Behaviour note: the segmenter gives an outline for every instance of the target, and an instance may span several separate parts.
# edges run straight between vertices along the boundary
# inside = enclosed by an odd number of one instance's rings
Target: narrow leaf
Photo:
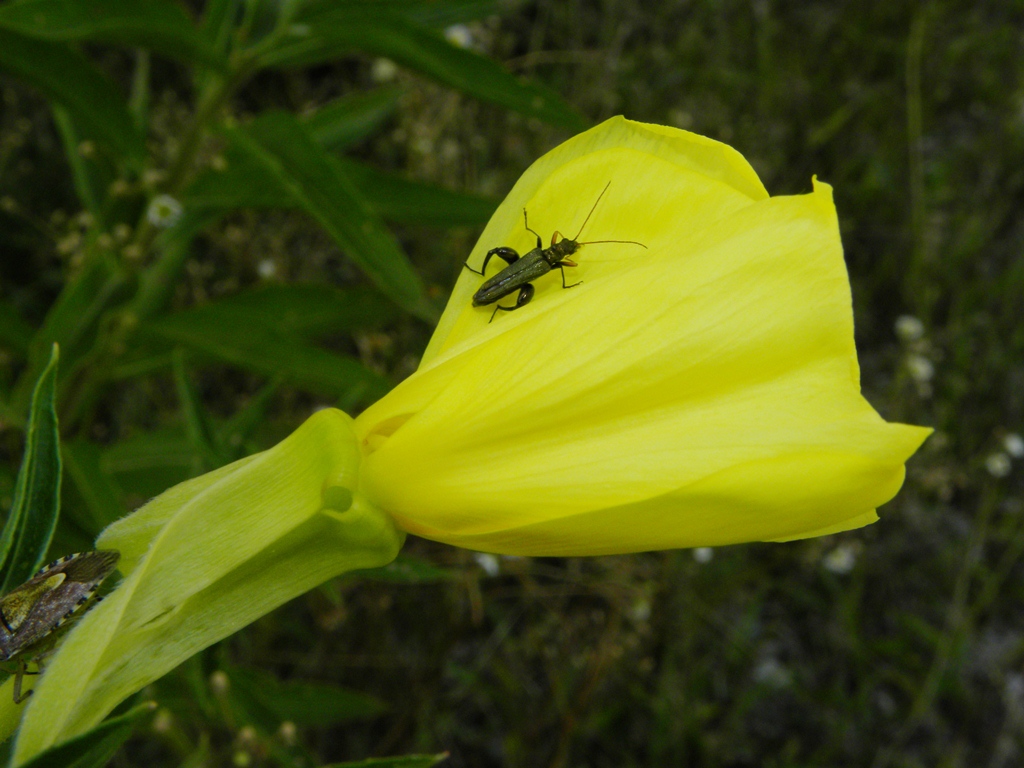
[[[496,201],[467,193],[451,191],[383,172],[349,158],[329,157],[334,173],[346,177],[375,215],[392,222],[402,224],[427,224],[441,226],[473,225],[486,223],[497,205]],[[227,170],[210,170],[201,175],[186,192],[185,206],[196,211],[244,208],[304,208],[303,201],[298,199],[264,166],[242,152],[229,149],[226,154]]]
[[[22,356],[27,352],[33,333],[32,327],[24,321],[16,309],[7,302],[0,301],[0,344],[10,351]]]
[[[345,173],[359,189],[363,191],[367,200],[378,215],[391,222],[406,224],[423,224],[447,227],[454,226],[486,224],[500,201],[463,192],[457,192],[410,180],[398,175],[384,172],[349,158],[338,158],[338,162]]]
[[[184,350],[179,347],[173,353],[173,367],[175,386],[185,423],[186,433],[197,457],[202,457],[202,461],[196,463],[193,474],[201,474],[203,470],[214,469],[224,463],[215,448],[211,428],[200,398],[188,375]]]
[[[127,282],[124,274],[107,253],[93,252],[74,277],[65,284],[57,299],[49,310],[42,326],[34,335],[29,350],[29,365],[19,380],[12,398],[12,407],[21,412],[27,411],[32,388],[47,363],[54,343],[59,344],[65,369],[72,370],[76,362],[89,350],[100,316],[115,296],[125,288]]]
[[[273,283],[248,289],[199,307],[185,311],[207,314],[227,324],[272,324],[281,332],[313,337],[381,326],[395,319],[398,314],[392,305],[377,292],[368,288],[340,288],[325,284],[281,284]]]
[[[282,377],[275,377],[258,392],[241,408],[226,421],[217,428],[216,435],[218,445],[234,459],[240,458],[253,450],[246,451],[246,443],[261,424],[265,423],[264,417],[280,387],[282,382]]]
[[[157,708],[155,702],[147,702],[132,709],[123,715],[107,720],[85,733],[48,749],[19,766],[19,768],[103,768],[132,733],[135,727]]]
[[[184,205],[187,211],[227,211],[239,208],[303,208],[302,200],[296,198],[273,170],[250,153],[246,148],[230,145],[222,154],[227,166],[220,170],[211,168],[203,173],[189,186],[184,195]]]
[[[472,96],[573,131],[581,131],[588,127],[587,121],[567,104],[557,93],[539,84],[516,77],[492,60],[450,43],[433,30],[384,7],[356,7],[331,9],[303,16],[298,32],[264,55],[259,62],[263,67],[298,67],[324,62],[357,52],[385,57],[437,81]]]
[[[378,758],[372,758],[355,762],[335,763],[322,768],[430,768],[449,758],[448,753],[433,755],[409,755],[396,757]]]
[[[222,53],[226,51],[231,32],[237,19],[240,4],[239,0],[209,0],[204,9],[200,26],[202,33],[215,50]]]
[[[354,360],[307,344],[301,338],[278,330],[268,325],[255,325],[243,322],[225,322],[225,315],[215,312],[187,311],[152,320],[141,327],[139,332],[153,334],[219,360],[271,376],[281,375],[295,384],[338,397],[351,397],[355,393],[364,398],[379,397],[389,390],[387,381]]]
[[[409,312],[424,319],[435,319],[436,311],[426,298],[420,280],[392,235],[377,218],[368,202],[340,168],[338,161],[319,146],[296,118],[284,112],[273,112],[262,116],[244,129],[235,129],[228,133],[231,142],[284,191],[322,226],[349,257],[390,297]]]
[[[143,141],[122,96],[111,82],[95,68],[86,57],[62,43],[33,39],[0,27],[0,67],[31,84],[47,97],[67,109],[84,136],[110,147],[119,158],[139,163],[144,155]]]
[[[117,484],[127,493],[134,494],[143,500],[154,497],[168,488],[189,478],[196,458],[192,445],[181,428],[158,430],[137,434],[118,442],[103,451],[101,458],[101,468],[116,479]]]
[[[137,294],[132,303],[132,310],[138,319],[145,319],[162,312],[169,302],[178,283],[179,276],[192,252],[192,243],[197,235],[220,219],[226,211],[222,209],[212,209],[194,210],[188,209],[175,224],[162,232],[157,238],[155,245],[160,254],[158,260],[143,272]]]
[[[446,0],[442,2],[435,2],[431,0],[405,0],[405,15],[418,22],[437,28],[444,28],[457,24],[486,18],[508,10],[508,4],[500,0]]]
[[[281,681],[272,675],[261,671],[229,667],[227,672],[232,685],[232,696],[246,715],[267,730],[276,730],[280,723],[287,720],[302,726],[325,726],[353,720],[371,718],[385,711],[384,705],[373,697],[338,686],[300,681]]]
[[[480,19],[498,14],[502,11],[508,9],[508,3],[501,0],[445,0],[441,3],[436,0],[387,0],[388,10],[400,13],[405,17],[436,28],[444,28],[451,25]],[[313,15],[338,6],[337,0],[305,0],[295,21],[303,21]],[[380,7],[380,0],[344,0],[347,7]]]
[[[4,594],[25,581],[43,565],[59,514],[61,471],[60,443],[55,407],[58,349],[54,344],[49,363],[40,376],[32,396],[24,455],[16,483],[12,507],[0,538],[0,560],[3,564],[0,582],[0,594]]]
[[[224,58],[216,54],[213,48],[194,25],[182,6],[172,0],[28,0],[17,0],[0,6],[0,27],[34,38],[55,41],[85,41],[111,43],[144,48],[189,63],[200,63],[219,68],[226,66]]]
[[[312,137],[324,148],[333,151],[340,151],[350,148],[377,132],[381,126],[394,112],[403,91],[398,88],[383,88],[365,93],[358,93],[342,97],[320,107],[314,114],[303,119]]]
[[[76,191],[84,208],[90,212],[101,229],[107,228],[104,206],[107,191],[115,175],[114,164],[98,153],[90,158],[84,157],[80,151],[84,133],[79,129],[71,112],[58,104],[54,104],[52,108],[54,119],[64,145],[65,155],[70,166]]]
[[[405,584],[421,584],[445,582],[457,580],[463,578],[462,572],[456,570],[441,568],[426,560],[415,556],[402,554],[398,556],[392,563],[377,569],[361,571],[353,575],[358,578],[382,582]]]
[[[87,530],[94,535],[123,514],[125,510],[120,501],[121,493],[113,479],[102,466],[101,459],[102,452],[99,446],[84,439],[79,439],[63,445],[62,454],[67,473],[82,500],[89,514]]]

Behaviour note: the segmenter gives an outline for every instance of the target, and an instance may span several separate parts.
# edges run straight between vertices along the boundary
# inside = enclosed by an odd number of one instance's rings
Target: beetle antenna
[[[578,242],[577,245],[580,245],[608,243],[635,244],[645,248],[648,247],[644,244],[636,241],[614,240],[606,240],[602,241],[596,241]]]
[[[573,240],[578,242],[578,238],[582,232],[601,199],[610,185],[611,181],[609,181],[598,197],[594,204],[594,205],[581,226],[577,235]]]

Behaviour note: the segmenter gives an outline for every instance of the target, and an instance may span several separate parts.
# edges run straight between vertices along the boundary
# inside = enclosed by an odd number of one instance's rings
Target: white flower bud
[[[911,342],[919,340],[924,336],[925,330],[923,322],[916,317],[909,315],[902,315],[897,318],[894,327],[896,335],[902,340],[906,342]]]

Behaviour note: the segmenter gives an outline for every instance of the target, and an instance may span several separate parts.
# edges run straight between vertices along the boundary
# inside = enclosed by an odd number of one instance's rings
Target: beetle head
[[[575,253],[580,249],[582,244],[573,239],[563,238],[554,243],[544,252],[545,259],[553,266],[566,257]]]

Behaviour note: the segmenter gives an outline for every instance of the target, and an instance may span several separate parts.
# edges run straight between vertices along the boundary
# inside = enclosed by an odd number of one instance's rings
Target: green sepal
[[[382,566],[395,558],[404,538],[388,515],[375,508],[359,492],[360,449],[351,418],[338,410],[319,411],[277,446],[173,487],[131,515],[114,523],[99,536],[98,547],[121,551],[122,582],[70,632],[52,658],[27,707],[13,755],[17,767],[52,745],[90,730],[121,701],[204,648],[238,630],[283,603],[344,572]]]
[[[23,764],[25,768],[104,768],[121,745],[129,738],[136,726],[156,709],[155,702],[147,702],[130,710],[126,713],[103,722],[88,732],[50,748]]]

